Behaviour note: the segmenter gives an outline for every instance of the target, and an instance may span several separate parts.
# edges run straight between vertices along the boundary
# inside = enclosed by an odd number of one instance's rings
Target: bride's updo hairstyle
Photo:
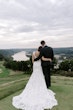
[[[38,49],[39,53],[41,51],[42,47],[43,46],[39,46]]]

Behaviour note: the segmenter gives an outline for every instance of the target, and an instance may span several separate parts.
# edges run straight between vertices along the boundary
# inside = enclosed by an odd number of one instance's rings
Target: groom
[[[39,57],[34,60],[35,61],[39,60],[39,58],[40,60],[43,55],[45,58],[51,58],[49,59],[53,60],[54,54],[53,53],[53,49],[52,48],[47,46],[45,43],[46,42],[42,40],[41,42],[42,48],[40,52],[40,53]],[[41,59],[41,62],[43,73],[45,77],[46,84],[47,88],[51,86],[51,82],[50,73],[50,61],[42,61]]]

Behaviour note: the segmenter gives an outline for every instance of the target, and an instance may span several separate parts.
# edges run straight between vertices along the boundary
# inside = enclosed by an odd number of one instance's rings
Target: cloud
[[[66,46],[73,46],[72,42],[73,30],[73,1],[71,0],[35,0],[31,0],[31,3],[30,0],[0,0],[0,48],[5,48],[20,47],[38,47],[36,46],[40,45],[40,40],[44,39],[45,41],[46,39],[47,44],[53,46],[53,47]],[[63,41],[64,39],[64,43]],[[9,41],[9,45],[8,43]],[[32,45],[33,42],[33,46]]]

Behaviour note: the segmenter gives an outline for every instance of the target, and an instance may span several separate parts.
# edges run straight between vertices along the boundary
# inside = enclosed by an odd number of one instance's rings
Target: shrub
[[[31,69],[31,65],[30,61],[17,61],[19,62],[15,61],[5,61],[4,64],[5,67],[13,70],[26,71],[30,71]]]
[[[67,60],[63,61],[61,64],[60,62],[59,69],[62,70],[68,71],[70,68],[70,64],[69,60]]]

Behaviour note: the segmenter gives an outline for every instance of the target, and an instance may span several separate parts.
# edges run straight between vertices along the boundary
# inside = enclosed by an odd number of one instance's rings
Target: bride
[[[41,64],[41,60],[39,60],[35,62],[34,63],[34,59],[38,57],[40,53],[41,46],[40,46],[37,51],[33,52],[32,57],[33,67],[33,71],[31,76],[25,88],[20,95],[16,96],[13,97],[12,101],[12,105],[16,108],[20,110],[41,110],[48,109],[52,109],[52,107],[58,105],[57,100],[55,98],[55,94],[52,90],[48,89],[47,89],[44,76],[42,70]],[[42,60],[49,61],[51,61],[51,59],[42,57]]]

